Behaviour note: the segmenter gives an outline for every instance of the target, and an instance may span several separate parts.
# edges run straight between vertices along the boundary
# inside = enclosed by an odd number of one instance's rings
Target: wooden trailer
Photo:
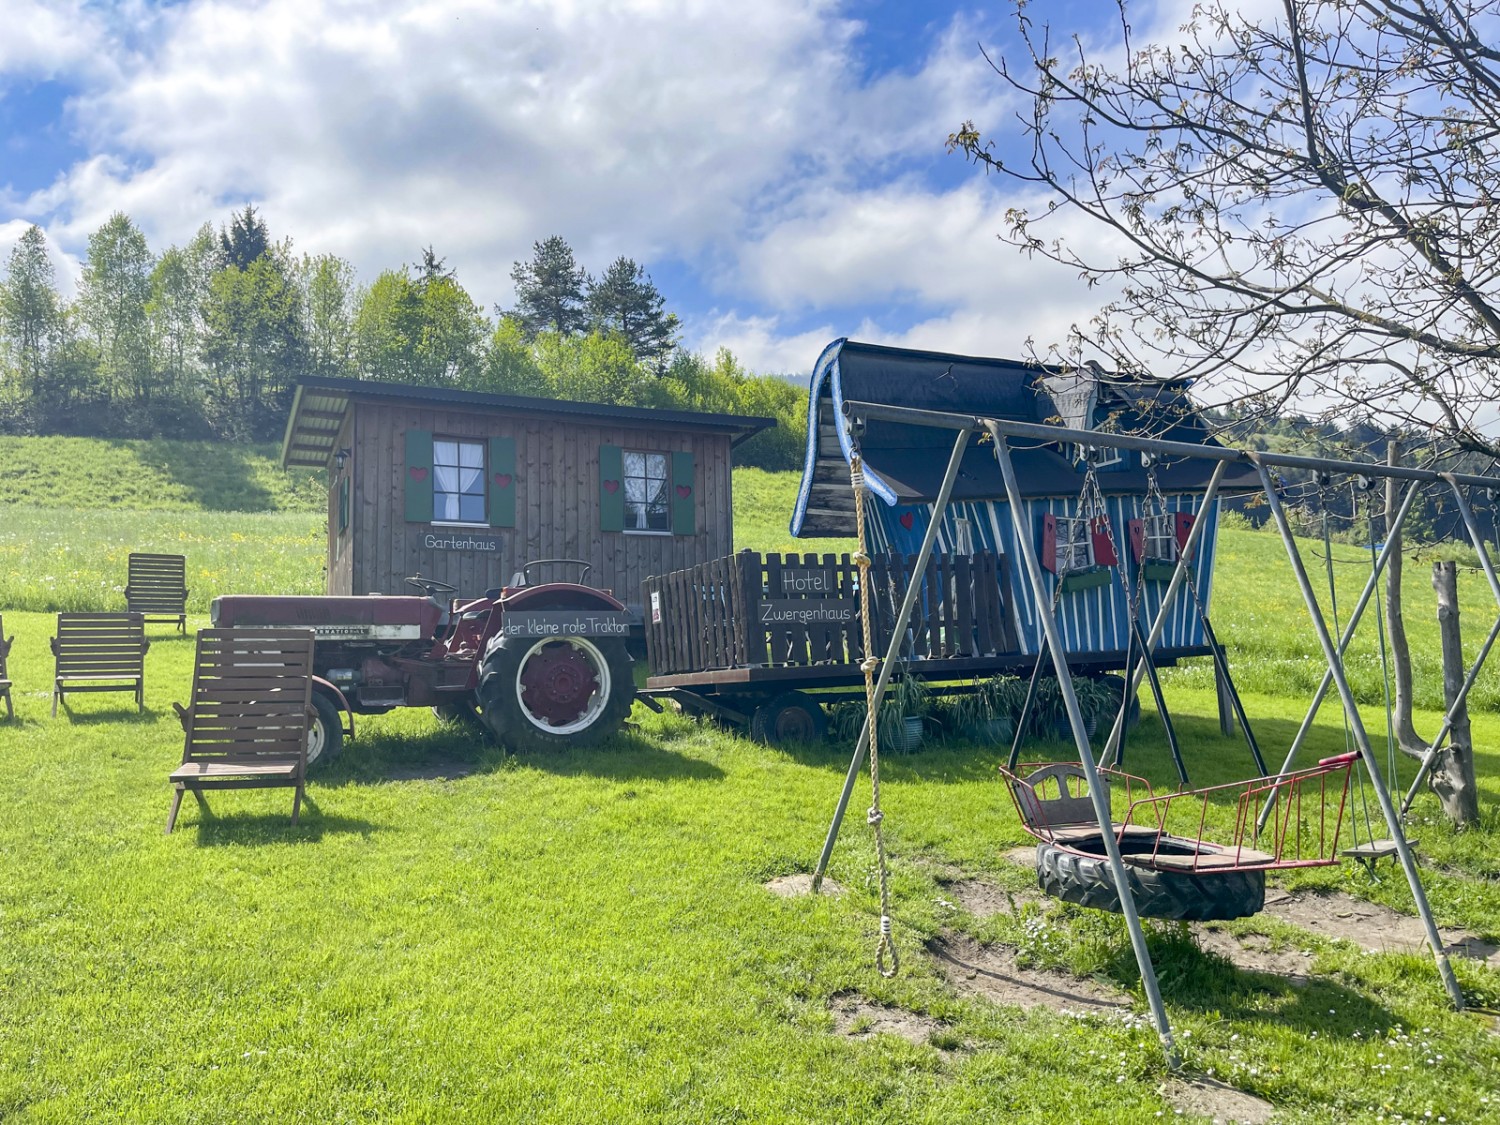
[[[873,421],[854,435],[842,407],[847,400],[965,413],[1018,421],[1143,430],[1172,440],[1215,443],[1187,395],[1187,383],[1112,376],[1094,369],[1070,371],[1010,361],[889,348],[838,340],[825,349],[812,374],[805,466],[790,530],[797,537],[852,537],[856,531],[849,462],[858,443],[873,500],[867,512],[877,617],[875,647],[883,653],[901,596],[914,580],[923,583],[906,647],[909,672],[957,691],[978,677],[1031,671],[1039,651],[1041,607],[1017,571],[1018,535],[1033,535],[1049,558],[1071,550],[1086,555],[1070,576],[1060,564],[1050,587],[1072,666],[1093,675],[1124,668],[1133,617],[1149,621],[1162,603],[1166,571],[1140,566],[1140,605],[1134,608],[1107,568],[1105,542],[1056,540],[1077,505],[1087,463],[1084,448],[1059,443],[1016,451],[1015,461],[1027,510],[1014,518],[991,448],[976,435],[967,451],[928,566],[919,576],[911,570],[932,512],[953,435],[944,430]],[[847,556],[761,556],[744,553],[648,578],[642,587],[652,691],[673,695],[689,707],[768,729],[782,712],[849,696],[862,679],[856,575]],[[1211,465],[1196,460],[1147,465],[1127,450],[1093,462],[1119,556],[1127,553],[1129,528],[1154,513],[1178,544],[1196,519],[1209,521],[1191,571],[1205,610],[1211,594],[1218,506],[1201,507]],[[1181,596],[1170,605],[1156,665],[1211,653],[1196,607]],[[1250,467],[1232,466],[1220,488],[1223,494],[1259,486]]]

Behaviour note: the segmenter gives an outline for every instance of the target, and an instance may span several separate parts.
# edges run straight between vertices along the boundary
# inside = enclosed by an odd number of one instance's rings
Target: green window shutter
[[[409,522],[431,522],[434,514],[434,483],[432,479],[433,441],[431,432],[409,428],[405,433],[405,474],[403,479],[405,500],[405,519]]]
[[[340,480],[338,499],[338,528],[340,533],[346,531],[349,525],[350,505],[350,478],[346,475]]]
[[[610,445],[601,445],[599,449],[600,479],[600,527],[602,531],[623,531],[625,519],[625,494],[623,478],[623,456],[621,447]]]
[[[695,535],[695,470],[693,453],[687,452],[674,452],[671,456],[672,491],[671,496],[671,530],[674,535]]]
[[[493,527],[514,527],[516,522],[515,441],[514,437],[490,437],[488,445],[489,462],[488,499],[488,522]]]

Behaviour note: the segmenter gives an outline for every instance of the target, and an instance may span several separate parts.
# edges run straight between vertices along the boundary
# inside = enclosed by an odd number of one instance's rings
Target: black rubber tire
[[[517,751],[542,752],[593,746],[620,730],[631,709],[635,695],[632,662],[624,642],[616,638],[587,638],[603,658],[609,672],[609,691],[601,710],[586,727],[563,734],[538,726],[523,710],[516,685],[521,662],[540,643],[530,638],[500,637],[492,643],[480,668],[477,691],[482,720],[501,743]]]
[[[809,743],[821,741],[827,736],[828,717],[822,706],[811,696],[801,691],[788,691],[780,693],[756,708],[751,717],[750,732],[753,740],[770,745],[782,745],[792,743]]]
[[[342,749],[343,737],[343,714],[335,701],[325,693],[314,690],[312,694],[312,703],[315,715],[309,735],[309,752],[307,767],[309,772],[326,766],[337,758]]]
[[[1263,869],[1217,872],[1211,875],[1149,870],[1126,863],[1125,867],[1139,916],[1185,921],[1231,920],[1256,914],[1263,910],[1265,898],[1265,873]],[[1084,856],[1039,842],[1036,854],[1038,885],[1048,896],[1087,907],[1121,913],[1119,894],[1106,857]]]

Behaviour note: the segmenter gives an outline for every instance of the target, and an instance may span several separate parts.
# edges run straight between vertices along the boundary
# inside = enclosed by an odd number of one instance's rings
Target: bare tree
[[[1026,251],[1075,267],[1092,283],[1114,279],[1118,295],[1058,350],[1101,354],[1119,367],[1211,378],[1221,393],[1265,410],[1364,416],[1394,430],[1416,427],[1463,449],[1496,456],[1500,439],[1482,428],[1500,387],[1500,209],[1491,204],[1500,197],[1500,0],[1285,0],[1277,17],[1257,22],[1221,0],[1200,3],[1170,44],[1133,45],[1127,0],[1117,0],[1125,54],[1117,65],[1089,56],[1078,39],[1058,45],[1016,0],[1024,57],[992,61],[999,75],[1027,98],[1021,158],[1010,161],[972,121],[950,136],[950,147],[1029,188],[1002,237]],[[1082,215],[1093,222],[1074,238],[1063,237],[1062,223]]]

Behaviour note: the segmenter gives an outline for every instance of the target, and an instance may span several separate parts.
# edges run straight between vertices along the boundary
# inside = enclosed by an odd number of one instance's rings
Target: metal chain
[[[899,955],[893,940],[889,900],[889,880],[882,828],[883,816],[880,806],[878,731],[878,717],[875,711],[875,674],[881,663],[874,653],[869,574],[871,559],[867,551],[865,502],[867,493],[861,457],[857,452],[851,458],[851,483],[855,504],[858,549],[853,558],[860,572],[859,596],[865,656],[860,665],[865,685],[872,798],[866,818],[872,829],[877,855],[880,908],[880,932],[876,948],[876,967],[883,977],[892,978],[899,971]]]

